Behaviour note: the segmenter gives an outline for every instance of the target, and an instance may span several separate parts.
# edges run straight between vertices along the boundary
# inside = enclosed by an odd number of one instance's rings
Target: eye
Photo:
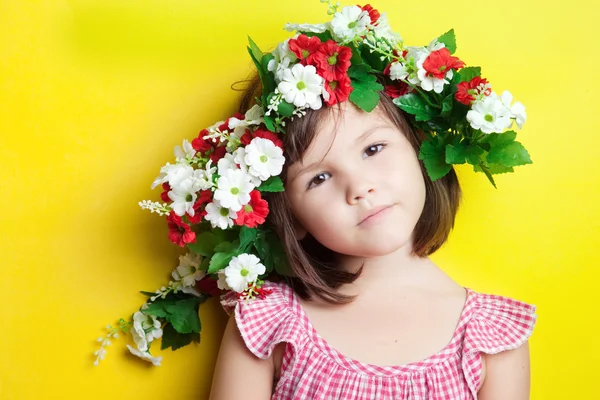
[[[375,144],[371,145],[364,150],[363,155],[363,159],[367,157],[370,157],[382,151],[382,150],[385,146],[385,144],[381,143],[377,143],[379,144]]]
[[[309,182],[307,188],[310,189],[316,187],[324,182],[330,177],[330,173],[320,173],[312,178]]]

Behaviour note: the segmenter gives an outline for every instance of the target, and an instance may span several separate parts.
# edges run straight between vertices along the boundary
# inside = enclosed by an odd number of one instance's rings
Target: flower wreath
[[[466,67],[463,61],[453,55],[456,49],[453,29],[435,39],[425,47],[406,47],[399,35],[390,29],[386,16],[369,5],[340,7],[329,0],[319,0],[328,3],[331,21],[323,24],[286,24],[285,30],[297,32],[295,36],[280,43],[272,53],[263,53],[250,38],[248,50],[262,82],[262,93],[256,104],[243,115],[238,114],[201,131],[197,137],[175,148],[175,163],[164,165],[151,187],[160,186],[162,203],[146,200],[139,203],[141,207],[166,218],[170,241],[189,250],[179,261],[168,284],[153,292],[141,292],[149,298],[129,320],[120,319],[118,326],[107,325],[108,335],[97,339],[102,344],[95,354],[95,366],[104,357],[111,338],[117,338],[119,332],[130,333],[136,346],[127,345],[131,353],[160,366],[161,358],[150,354],[150,345],[161,337],[161,350],[170,347],[174,350],[200,340],[199,305],[209,297],[234,291],[241,300],[267,296],[270,292],[262,287],[263,279],[272,274],[290,275],[282,246],[273,231],[263,225],[269,212],[267,201],[262,198],[262,193],[284,191],[284,186],[279,176],[285,161],[281,135],[285,133],[286,120],[303,117],[308,109],[314,110],[348,100],[366,112],[372,111],[379,102],[379,91],[385,91],[397,106],[408,114],[409,122],[426,134],[418,155],[431,179],[436,180],[447,174],[454,164],[471,164],[475,171],[484,173],[495,187],[493,175],[510,172],[517,166],[531,163],[529,155],[510,129],[515,122],[520,129],[527,118],[522,103],[512,103],[512,95],[506,91],[498,97],[477,67]]]

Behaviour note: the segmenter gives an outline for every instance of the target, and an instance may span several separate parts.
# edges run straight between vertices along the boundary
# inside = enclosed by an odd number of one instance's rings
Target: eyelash
[[[365,148],[363,152],[363,154],[367,152],[370,149],[374,148],[374,147],[379,149],[376,152],[370,156],[363,157],[363,159],[367,157],[371,157],[381,152],[386,145],[385,143],[374,143]],[[320,173],[316,175],[308,182],[307,189],[311,189],[316,187],[320,185],[320,183],[314,183],[316,178],[329,173]]]

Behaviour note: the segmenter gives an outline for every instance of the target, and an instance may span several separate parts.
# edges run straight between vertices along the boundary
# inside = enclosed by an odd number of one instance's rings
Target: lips
[[[385,205],[381,206],[375,207],[369,210],[361,216],[361,221],[357,224],[360,225],[369,220],[370,218],[375,216],[381,212],[391,207],[393,205]]]

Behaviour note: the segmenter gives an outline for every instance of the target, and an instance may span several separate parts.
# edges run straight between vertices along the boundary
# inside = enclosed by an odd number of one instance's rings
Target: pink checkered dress
[[[281,377],[274,389],[271,400],[325,399],[330,400],[401,400],[438,400],[477,399],[477,393],[480,387],[482,367],[481,352],[493,354],[519,347],[531,336],[536,320],[536,306],[506,297],[479,293],[467,288],[468,296],[456,330],[450,342],[443,350],[421,361],[395,366],[378,366],[364,363],[348,358],[333,348],[315,331],[292,289],[284,283],[266,282],[263,287],[273,291],[266,298],[247,301],[237,299],[234,292],[223,296],[221,303],[227,313],[235,312],[236,321],[248,349],[259,358],[268,359],[277,343],[286,342],[281,369]]]

